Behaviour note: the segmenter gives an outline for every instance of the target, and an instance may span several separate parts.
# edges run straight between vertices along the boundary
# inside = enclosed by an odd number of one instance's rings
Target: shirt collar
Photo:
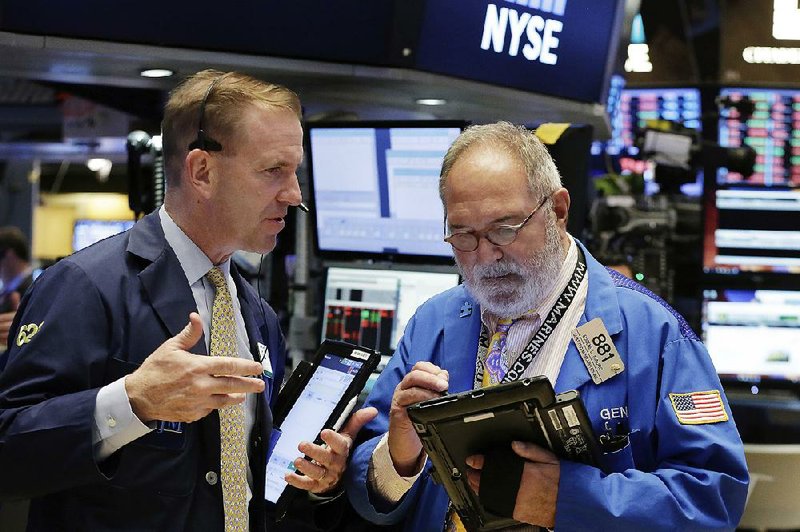
[[[551,291],[539,307],[528,311],[517,319],[520,320],[535,320],[549,312],[567,285],[571,278],[577,262],[577,246],[574,239],[570,237],[570,244],[564,260],[558,273],[556,281]],[[486,309],[481,308],[481,320],[488,330],[493,331],[495,330],[497,322],[501,317],[495,315]]]
[[[204,252],[191,240],[175,222],[167,212],[163,205],[159,210],[159,216],[166,240],[174,252],[185,274],[190,286],[203,278],[214,265]],[[230,258],[217,266],[221,269],[227,279],[230,269]]]

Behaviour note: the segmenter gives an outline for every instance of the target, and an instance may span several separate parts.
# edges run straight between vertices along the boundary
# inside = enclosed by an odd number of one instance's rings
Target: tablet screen
[[[364,363],[359,361],[327,353],[315,370],[307,384],[281,424],[281,435],[276,443],[267,465],[265,498],[276,503],[287,484],[283,477],[289,471],[295,471],[294,460],[302,455],[297,448],[301,441],[314,442],[320,432]]]

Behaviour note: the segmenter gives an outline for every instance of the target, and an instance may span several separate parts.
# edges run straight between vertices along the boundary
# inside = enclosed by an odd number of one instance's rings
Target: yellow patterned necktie
[[[248,526],[246,452],[244,404],[237,404],[218,409],[220,421],[220,439],[221,461],[220,467],[222,484],[226,532],[247,532]],[[209,270],[205,277],[215,286],[215,296],[213,301],[210,332],[210,356],[238,356],[233,304],[224,273],[216,266]]]

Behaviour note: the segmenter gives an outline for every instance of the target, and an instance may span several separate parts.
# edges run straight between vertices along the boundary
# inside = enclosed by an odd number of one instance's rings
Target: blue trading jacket
[[[686,530],[735,529],[743,511],[747,492],[748,476],[742,444],[723,393],[721,397],[727,421],[705,424],[682,424],[669,394],[722,390],[706,349],[684,321],[659,298],[633,282],[603,267],[585,251],[588,268],[588,294],[580,325],[598,317],[602,319],[625,364],[625,372],[598,385],[594,384],[573,342],[569,345],[555,388],[557,392],[578,389],[597,435],[607,432],[608,424],[624,417],[630,425],[630,445],[606,459],[611,474],[590,466],[562,460],[556,512],[556,530]],[[394,388],[417,361],[428,360],[449,371],[450,393],[472,389],[481,315],[477,304],[462,285],[436,296],[421,307],[409,323],[397,351],[375,385],[366,404],[377,407],[381,414],[363,429],[345,480],[349,498],[361,515],[378,524],[404,522],[404,530],[441,532],[448,501],[446,493],[429,476],[430,460],[414,486],[394,509],[384,508],[371,497],[367,475],[369,459],[380,437],[388,430],[388,412]],[[467,315],[460,310],[467,303],[475,309]]]

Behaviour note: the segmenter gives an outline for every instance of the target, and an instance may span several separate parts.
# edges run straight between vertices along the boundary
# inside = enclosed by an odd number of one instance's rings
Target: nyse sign
[[[481,45],[482,50],[491,50],[496,53],[503,53],[507,51],[508,55],[514,57],[518,55],[523,36],[528,40],[521,48],[523,57],[530,61],[539,60],[543,64],[555,65],[559,58],[554,51],[558,48],[559,40],[555,35],[562,32],[564,26],[562,20],[546,18],[506,7],[499,8],[494,4],[488,4],[487,8]],[[508,48],[504,47],[508,41]]]
[[[618,36],[624,13],[624,0],[426,0],[424,17],[417,48],[414,55],[414,66],[423,70],[581,101],[597,103],[605,101],[604,92],[615,59]]]

